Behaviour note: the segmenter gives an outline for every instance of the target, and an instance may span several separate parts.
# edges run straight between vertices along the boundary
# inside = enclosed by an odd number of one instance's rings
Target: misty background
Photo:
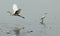
[[[11,30],[16,26],[21,27],[25,27],[25,30],[21,32],[20,36],[60,36],[60,0],[0,0],[0,36],[12,36],[13,32],[10,34],[6,34],[6,31],[7,33],[10,29]],[[14,3],[17,4],[18,7],[22,9],[21,14],[21,15],[25,17],[25,19],[20,18],[22,17],[14,16],[10,16],[8,12],[6,11],[11,11],[12,13],[13,9],[12,11],[12,7]],[[41,25],[40,23],[40,19],[42,16],[46,16],[45,20],[44,24],[45,22],[45,25]],[[35,32],[30,33],[26,33],[25,35],[25,31],[30,31],[28,30],[32,30]],[[47,15],[43,14],[45,13],[49,13]]]

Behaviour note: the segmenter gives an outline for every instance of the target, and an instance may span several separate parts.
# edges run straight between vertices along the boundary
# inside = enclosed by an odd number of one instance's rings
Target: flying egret
[[[19,15],[22,9],[18,9],[17,5],[15,4],[13,4],[13,13],[12,13],[9,11],[7,12],[11,14],[9,15],[18,16],[24,18],[26,17],[24,17],[20,15]]]

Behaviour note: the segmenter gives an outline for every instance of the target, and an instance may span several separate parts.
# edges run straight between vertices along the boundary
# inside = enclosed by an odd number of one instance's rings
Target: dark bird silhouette
[[[41,18],[41,22],[39,23],[44,24],[44,18],[47,16],[42,16]]]

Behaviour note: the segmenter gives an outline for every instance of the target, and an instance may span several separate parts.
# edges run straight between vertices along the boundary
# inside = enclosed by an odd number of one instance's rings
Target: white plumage
[[[47,16],[42,16],[41,19],[43,19]]]
[[[13,15],[18,9],[18,8],[16,4],[13,4]]]
[[[18,8],[16,4],[13,4],[13,12],[12,14],[9,10],[8,13],[9,11],[10,15],[18,16],[24,18],[23,16],[19,15],[21,11],[22,10]]]

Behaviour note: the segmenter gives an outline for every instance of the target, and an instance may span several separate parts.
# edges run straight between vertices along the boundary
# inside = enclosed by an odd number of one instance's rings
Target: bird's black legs
[[[26,18],[20,15],[17,15],[20,17],[24,18]]]

